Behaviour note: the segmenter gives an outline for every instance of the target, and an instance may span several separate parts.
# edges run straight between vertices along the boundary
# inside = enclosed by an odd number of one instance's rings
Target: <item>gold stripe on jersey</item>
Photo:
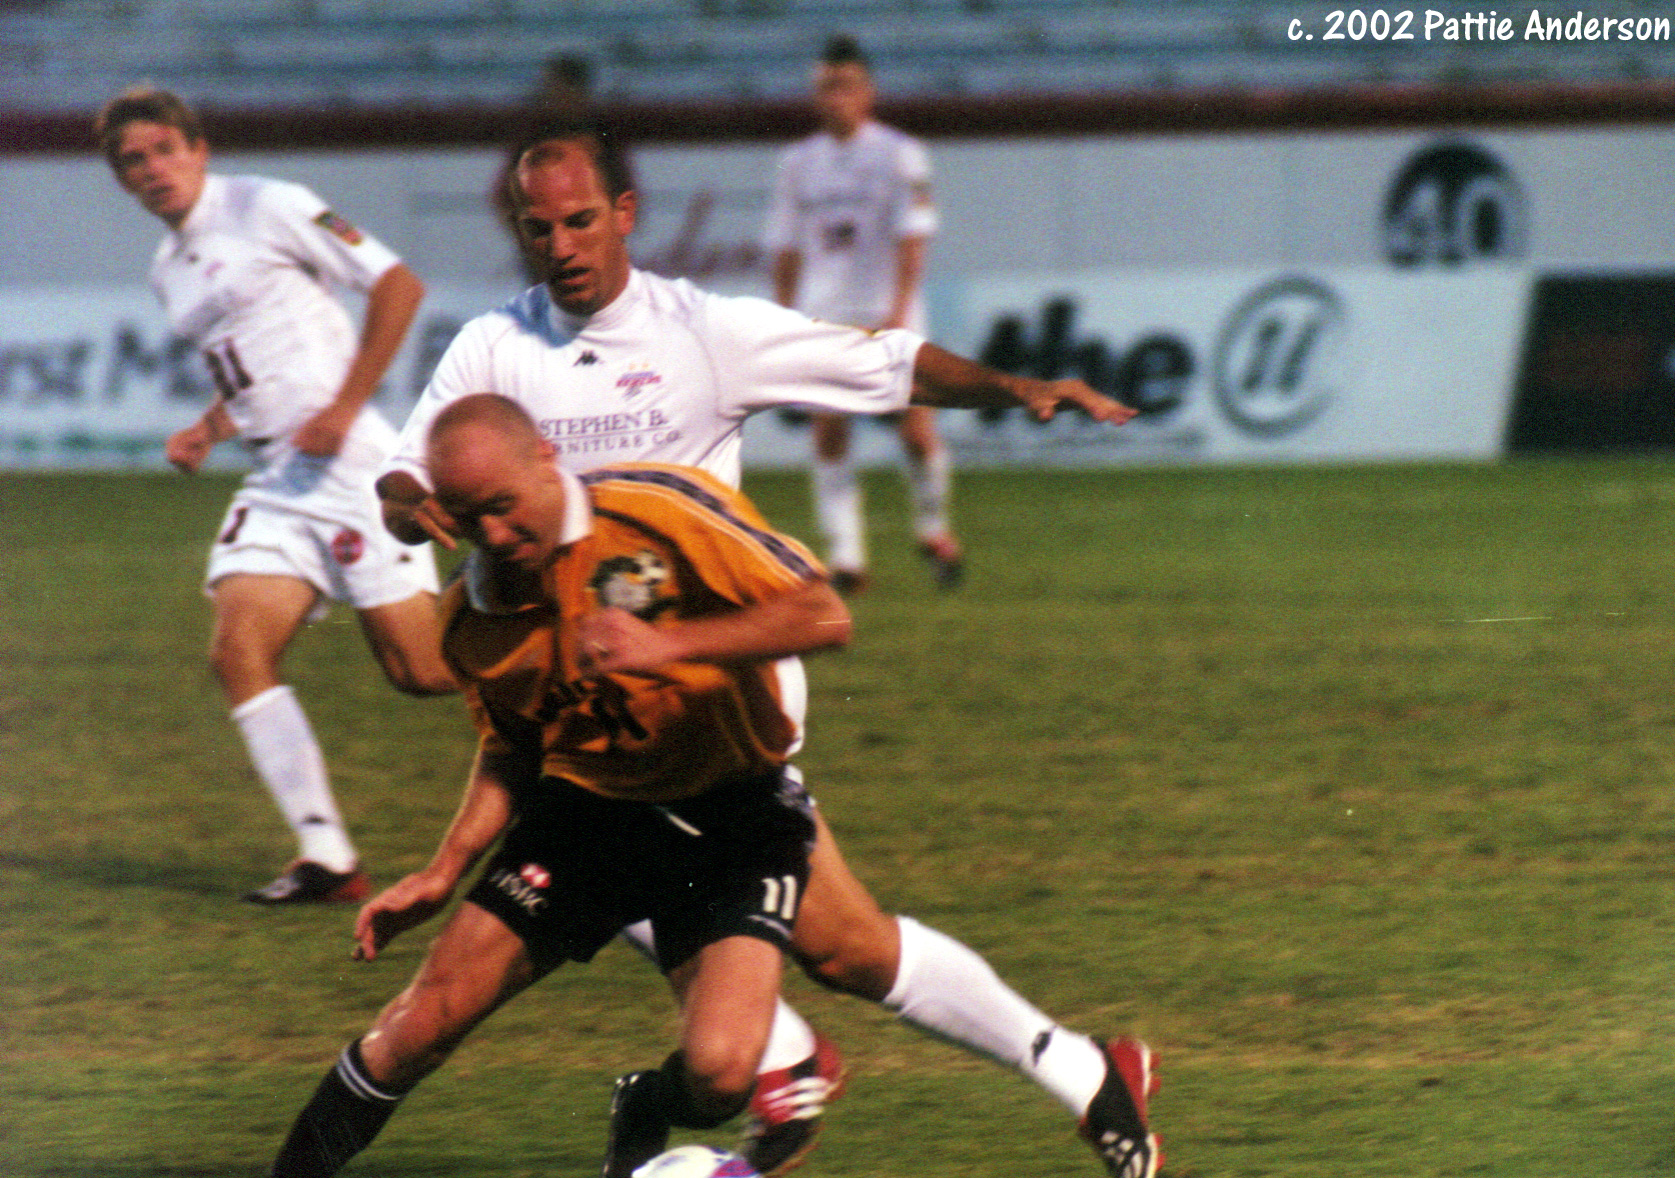
[[[651,463],[624,463],[589,471],[579,477],[592,493],[596,512],[619,508],[654,525],[668,513],[687,518],[698,529],[688,537],[698,551],[714,547],[704,530],[713,529],[729,538],[738,548],[728,548],[734,559],[755,555],[770,576],[775,569],[786,589],[825,576],[824,569],[808,549],[795,540],[773,531],[747,499],[702,470]],[[722,575],[720,566],[710,571]]]
[[[512,613],[487,614],[471,608],[463,584],[452,585],[444,599],[444,652],[461,681],[486,754],[540,756],[542,772],[608,796],[660,802],[695,796],[725,777],[782,766],[795,736],[795,726],[783,710],[772,662],[722,666],[692,662],[672,664],[649,674],[584,677],[574,636],[580,619],[605,607],[625,608],[654,626],[724,612],[792,590],[825,572],[803,545],[772,530],[744,497],[697,469],[631,463],[584,475],[592,510],[592,532],[562,550],[543,578],[547,602]]]

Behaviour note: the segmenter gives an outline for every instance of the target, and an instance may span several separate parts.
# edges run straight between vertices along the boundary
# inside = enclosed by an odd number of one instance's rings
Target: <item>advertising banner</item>
[[[950,347],[1005,370],[1043,377],[1075,376],[1141,410],[1140,417],[1119,430],[1067,414],[1043,426],[1017,411],[996,415],[953,410],[942,414],[945,438],[966,465],[1088,465],[1139,462],[1346,461],[1493,457],[1503,443],[1531,278],[1522,269],[1481,267],[1462,274],[1346,269],[989,276],[939,284],[933,293]],[[211,388],[192,349],[169,336],[146,291],[118,289],[0,290],[0,466],[29,469],[163,467],[162,442],[210,404]],[[443,285],[431,289],[414,331],[379,395],[379,407],[399,425],[458,325],[507,297],[505,288]],[[795,413],[773,413],[754,420],[747,432],[746,462],[757,466],[800,465],[808,454],[806,423]],[[886,424],[859,430],[859,459],[872,464],[895,461],[895,441]],[[237,465],[237,447],[224,446],[217,464]]]
[[[1120,430],[1068,414],[1042,426],[1017,410],[999,416],[953,410],[940,415],[944,437],[962,465],[1102,465],[1138,462],[1293,462],[1492,458],[1501,452],[1531,279],[1521,268],[1481,268],[1462,274],[1348,270],[1130,274],[1093,272],[1074,276],[990,277],[936,289],[951,348],[1009,371],[1050,378],[1075,376],[1142,411]],[[806,441],[794,445],[784,415],[754,424],[752,457],[758,462],[807,453]],[[894,442],[884,427],[864,431],[862,457],[875,462],[892,461]]]

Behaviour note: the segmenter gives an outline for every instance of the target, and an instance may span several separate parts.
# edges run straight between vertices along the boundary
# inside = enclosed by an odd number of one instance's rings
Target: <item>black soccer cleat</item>
[[[944,534],[919,541],[918,547],[921,554],[931,565],[934,584],[940,589],[949,590],[957,588],[964,578],[965,566],[963,551],[952,536]]]
[[[334,872],[316,862],[298,859],[290,863],[278,877],[263,887],[244,894],[243,900],[262,905],[357,903],[366,899],[371,890],[370,881],[358,865],[343,873]]]
[[[846,597],[856,596],[867,591],[871,584],[871,577],[864,569],[836,568],[831,571],[829,581],[834,590],[841,596]]]
[[[1159,1140],[1149,1129],[1147,1103],[1159,1085],[1153,1072],[1154,1054],[1138,1039],[1124,1037],[1099,1044],[1106,1059],[1106,1077],[1079,1124],[1079,1131],[1100,1156],[1112,1178],[1155,1178],[1163,1160]]]
[[[665,1079],[661,1070],[647,1070],[628,1073],[617,1080],[612,1096],[607,1143],[601,1178],[631,1178],[634,1171],[666,1149],[671,1127],[666,1115],[662,1089]]]

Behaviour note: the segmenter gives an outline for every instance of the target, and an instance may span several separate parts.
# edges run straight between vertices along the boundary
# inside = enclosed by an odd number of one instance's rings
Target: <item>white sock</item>
[[[230,714],[242,733],[252,763],[299,842],[300,856],[338,873],[352,870],[357,858],[332,795],[322,753],[306,716],[289,685],[272,687],[239,705]]]
[[[815,1052],[815,1036],[808,1023],[780,997],[776,1001],[776,1010],[767,1045],[757,1070],[758,1074],[792,1066],[810,1057]],[[650,921],[641,921],[622,929],[622,937],[648,958],[653,964],[657,964],[654,935]]]
[[[828,460],[816,456],[811,467],[811,483],[818,525],[828,544],[827,562],[832,568],[859,571],[867,567],[862,494],[857,473],[851,459]]]
[[[906,474],[913,514],[914,537],[923,540],[948,533],[951,529],[948,514],[951,491],[951,461],[946,448],[938,448],[921,461],[908,457]]]
[[[781,996],[777,1002],[768,1042],[757,1070],[758,1074],[790,1067],[807,1059],[815,1053],[815,1035],[809,1024]]]
[[[1106,1069],[1103,1051],[1089,1038],[1059,1026],[1006,985],[979,954],[955,940],[906,916],[896,916],[901,936],[901,954],[895,983],[883,1004],[905,1021],[933,1035],[1023,1072],[1080,1117],[1103,1082]]]

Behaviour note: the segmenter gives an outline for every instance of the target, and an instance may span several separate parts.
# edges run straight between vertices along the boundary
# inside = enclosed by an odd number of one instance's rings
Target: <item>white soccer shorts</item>
[[[238,574],[291,576],[312,585],[323,598],[308,617],[317,621],[335,600],[359,610],[400,602],[422,592],[437,593],[439,584],[431,546],[407,546],[386,531],[376,497],[370,489],[371,470],[361,464],[323,463],[291,457],[288,476],[270,468],[254,473],[232,500],[212,546],[205,577],[206,593],[223,577]],[[323,475],[314,486],[295,477],[298,469]],[[344,493],[350,479],[357,487],[356,493]]]

